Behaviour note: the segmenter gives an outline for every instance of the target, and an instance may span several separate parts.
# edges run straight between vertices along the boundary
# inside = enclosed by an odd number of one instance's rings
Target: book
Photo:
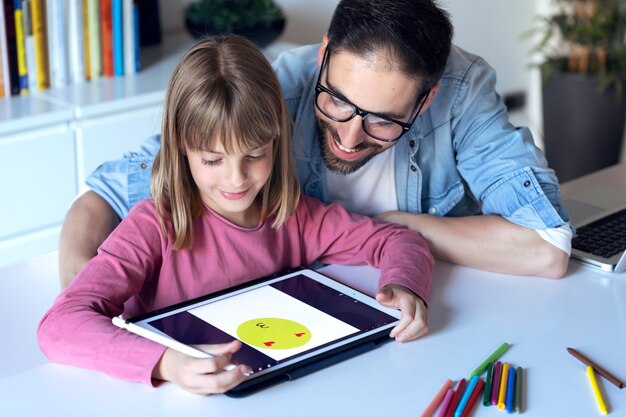
[[[59,88],[68,84],[69,77],[68,74],[68,59],[66,29],[67,25],[66,16],[66,0],[46,0],[46,16],[48,44],[48,57],[50,76],[50,83],[52,87]]]
[[[44,0],[31,0],[31,14],[32,26],[34,41],[36,74],[37,80],[37,90],[42,91],[50,87],[50,83],[48,61],[47,34],[46,22],[45,5]]]
[[[112,0],[112,40],[113,62],[114,76],[124,76],[124,50],[123,27],[123,0]]]
[[[20,93],[19,71],[18,66],[18,59],[16,39],[14,4],[14,0],[3,0],[5,37],[6,43],[6,53],[8,65],[9,84],[7,86],[10,95],[19,95]]]
[[[100,0],[88,0],[88,37],[90,68],[90,79],[95,80],[100,78],[102,74],[102,51],[101,44],[100,21]]]
[[[86,79],[85,68],[83,17],[83,0],[67,0],[67,16],[68,48],[69,78],[71,83],[76,84],[82,83]]]
[[[136,65],[135,50],[135,20],[136,6],[132,0],[123,0],[123,45],[124,67],[124,74],[127,75],[136,73],[138,69]]]
[[[89,29],[89,0],[82,0],[82,9],[83,17],[82,15],[83,29],[83,35],[84,57],[85,79],[90,81],[91,77],[90,54]]]
[[[31,0],[22,0],[22,10],[25,50],[28,80],[29,89],[35,91],[37,84],[37,77],[35,51],[35,45],[32,27],[31,8]]]
[[[14,0],[14,8],[17,56],[20,93],[22,95],[27,95],[29,86],[28,83],[28,70],[26,58],[25,40],[25,36],[23,24],[23,17],[22,0]]]
[[[114,75],[113,52],[113,31],[112,0],[100,0],[100,14],[102,57],[102,76],[111,77]]]
[[[4,9],[3,4],[0,4],[0,98],[10,95],[10,83],[8,71],[8,59],[7,52],[5,27],[4,14]]]

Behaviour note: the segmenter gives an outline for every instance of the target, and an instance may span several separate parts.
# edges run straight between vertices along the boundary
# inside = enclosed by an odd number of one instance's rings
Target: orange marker
[[[421,415],[421,417],[428,417],[432,416],[434,412],[441,402],[449,388],[453,387],[453,381],[448,378],[443,385],[437,393],[431,402],[426,408]]]

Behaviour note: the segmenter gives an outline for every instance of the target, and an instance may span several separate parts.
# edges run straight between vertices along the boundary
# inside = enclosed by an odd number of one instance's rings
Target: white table
[[[281,384],[242,399],[232,399],[225,396],[199,397],[168,383],[156,389],[140,384],[121,381],[90,371],[48,363],[37,347],[35,334],[37,323],[58,292],[57,253],[51,253],[0,271],[0,335],[0,416],[183,416],[188,415],[253,416],[419,416],[445,380],[464,378],[504,341],[512,345],[501,360],[526,369],[524,416],[552,416],[585,417],[600,415],[583,366],[566,352],[566,347],[577,348],[622,379],[626,379],[626,274],[609,274],[571,263],[565,279],[557,280],[490,273],[440,262],[436,266],[429,312],[430,334],[420,340],[406,344],[392,343],[297,380]],[[365,266],[353,267],[329,266],[322,271],[371,295],[377,288],[378,271]],[[619,180],[626,182],[626,164],[563,185],[562,192],[565,197],[579,191],[581,186],[589,187]],[[626,392],[599,378],[612,415],[626,416]],[[480,405],[473,416],[504,416],[504,412]]]
[[[438,262],[430,304],[430,334],[418,341],[405,344],[389,343],[375,350],[294,381],[281,384],[242,399],[232,399],[225,396],[200,397],[187,393],[169,382],[156,389],[140,384],[124,382],[91,371],[48,363],[38,350],[34,333],[38,320],[51,303],[58,289],[56,252],[0,272],[2,299],[0,310],[5,318],[0,325],[3,341],[0,345],[0,416],[179,416],[183,415],[260,416],[371,416],[375,415],[418,416],[445,380],[465,377],[504,340],[513,345],[502,359],[527,370],[525,416],[591,416],[599,414],[583,366],[566,352],[568,345],[577,348],[602,364],[622,379],[626,379],[626,362],[623,355],[626,339],[626,274],[606,274],[572,264],[565,279],[559,280],[501,275]],[[375,290],[378,271],[368,267],[348,267],[330,266],[324,272],[371,294]],[[614,416],[626,414],[626,393],[600,378],[600,382]],[[502,411],[480,405],[475,411],[474,416],[503,416]]]

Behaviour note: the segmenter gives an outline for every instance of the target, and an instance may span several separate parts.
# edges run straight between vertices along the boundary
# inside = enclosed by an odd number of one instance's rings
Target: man
[[[300,48],[283,54],[274,64],[295,126],[293,148],[301,187],[305,193],[326,201],[337,201],[350,210],[405,225],[423,234],[438,259],[487,270],[517,274],[562,277],[567,267],[571,237],[567,214],[561,203],[557,180],[526,128],[514,128],[509,122],[504,104],[495,90],[495,73],[483,60],[452,45],[452,27],[447,13],[430,0],[344,0],[339,3],[322,44]],[[149,196],[150,167],[160,142],[158,136],[147,141],[142,152],[100,167],[87,181],[93,190],[78,198],[69,211],[60,237],[60,264],[62,286],[66,286],[135,202]]]

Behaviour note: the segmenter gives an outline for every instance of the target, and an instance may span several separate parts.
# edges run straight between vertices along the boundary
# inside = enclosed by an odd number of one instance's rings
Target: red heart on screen
[[[273,341],[267,341],[269,342],[264,342],[264,346],[265,345],[269,347],[273,345],[274,344],[276,343]]]
[[[295,334],[296,337],[300,337],[304,335],[306,333],[295,333]]]

